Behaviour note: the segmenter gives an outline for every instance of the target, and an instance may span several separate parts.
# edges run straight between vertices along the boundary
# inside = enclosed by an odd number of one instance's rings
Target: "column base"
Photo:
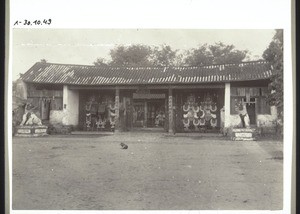
[[[253,128],[233,128],[232,130],[231,139],[234,141],[254,141],[256,140],[255,135],[255,131],[257,131]]]
[[[22,137],[36,137],[49,135],[47,134],[47,130],[48,128],[49,127],[41,125],[43,126],[17,126],[16,128],[16,132],[15,136]]]

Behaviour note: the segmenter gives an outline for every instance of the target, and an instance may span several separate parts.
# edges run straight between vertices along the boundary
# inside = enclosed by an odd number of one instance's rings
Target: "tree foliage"
[[[146,45],[142,45],[138,44],[138,45],[125,46],[121,45],[115,47],[114,49],[110,50],[110,56],[112,60],[108,61],[103,58],[98,58],[94,63],[94,65],[99,66],[109,66],[107,65],[114,66],[169,66],[177,64],[178,57],[177,50],[172,50],[171,46],[165,45],[151,47]]]
[[[136,44],[128,46],[121,45],[117,46],[110,51],[110,56],[111,60],[107,60],[103,58],[99,58],[93,63],[97,66],[167,66],[198,66],[215,64],[232,63],[237,63],[243,61],[248,55],[248,50],[239,50],[235,49],[234,45],[227,45],[221,42],[211,45],[205,44],[193,49],[188,50],[182,53],[178,50],[174,50],[168,45],[155,46],[151,46]]]
[[[178,50],[172,50],[172,48],[170,46],[166,45],[162,45],[159,47],[154,47],[154,49],[152,51],[152,61],[153,65],[158,66],[172,66],[177,64],[178,58],[179,57],[177,54]]]
[[[115,48],[110,50],[110,54],[111,60],[107,60],[103,58],[97,58],[95,62],[94,61],[94,65],[99,66],[146,66],[151,65],[150,58],[152,52],[150,47],[149,46],[141,45],[136,45],[126,46],[120,45],[115,47]]]
[[[190,66],[200,66],[210,64],[212,64],[213,58],[213,57],[211,54],[208,49],[208,45],[206,44],[203,45],[198,47],[187,51],[186,52],[184,55],[183,61],[185,65]]]
[[[105,67],[109,65],[108,64],[107,60],[106,60],[103,58],[97,58],[95,62],[94,63],[95,66],[101,66]]]
[[[124,66],[144,66],[149,65],[151,64],[149,60],[150,55],[151,53],[151,49],[149,46],[141,45],[132,45],[127,47],[123,46],[119,46],[114,49],[111,50],[110,53],[112,60],[109,65]]]
[[[281,119],[283,119],[283,31],[281,30],[276,30],[276,32],[274,36],[267,49],[263,52],[263,57],[266,61],[270,62],[273,68],[273,74],[271,78],[271,82],[269,85],[269,92],[270,92],[267,98],[267,100],[271,105],[275,105],[276,106],[278,110],[278,114]]]
[[[206,45],[208,44],[200,45],[198,48],[192,49],[186,52],[186,57],[185,55],[184,63],[189,66],[198,66],[215,64],[234,63],[238,63],[243,61],[248,55],[248,51],[246,50],[237,50],[234,45],[227,45],[221,42],[219,42],[212,45]]]

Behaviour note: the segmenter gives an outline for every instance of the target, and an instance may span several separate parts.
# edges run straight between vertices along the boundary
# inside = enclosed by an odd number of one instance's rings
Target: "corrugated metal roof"
[[[229,64],[215,65],[196,67],[102,67],[82,65],[73,65],[37,62],[21,77],[26,82],[39,83],[81,85],[122,85],[145,84],[180,84],[203,83],[227,82],[268,79],[272,74],[272,70],[271,65],[264,61],[253,61],[234,64]]]

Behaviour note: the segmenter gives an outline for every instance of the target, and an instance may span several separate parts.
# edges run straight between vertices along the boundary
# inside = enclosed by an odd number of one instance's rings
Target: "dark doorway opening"
[[[165,119],[165,107],[164,100],[159,100],[155,101],[148,101],[147,104],[147,127],[164,127]]]
[[[49,99],[42,99],[41,112],[41,119],[44,120],[49,120],[51,105],[51,100]]]
[[[145,127],[145,103],[143,102],[135,102],[133,105],[133,127]]]
[[[247,112],[249,116],[250,121],[250,125],[255,125],[256,123],[256,116],[255,103],[248,103],[246,104],[247,110]]]
[[[135,100],[133,104],[133,127],[156,128],[163,128],[165,123],[165,101],[162,99],[152,99],[150,100]]]

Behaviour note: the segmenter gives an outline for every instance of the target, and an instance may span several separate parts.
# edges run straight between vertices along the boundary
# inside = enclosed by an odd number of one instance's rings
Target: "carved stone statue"
[[[33,107],[30,103],[27,103],[25,106],[25,113],[23,114],[22,121],[20,124],[20,126],[34,126],[32,125],[42,126],[42,124],[41,119],[36,116],[33,112],[33,110],[37,107]]]
[[[242,127],[245,128],[249,128],[250,126],[250,119],[247,112],[246,103],[242,102],[240,103],[239,103],[237,107],[237,111],[241,119]]]

